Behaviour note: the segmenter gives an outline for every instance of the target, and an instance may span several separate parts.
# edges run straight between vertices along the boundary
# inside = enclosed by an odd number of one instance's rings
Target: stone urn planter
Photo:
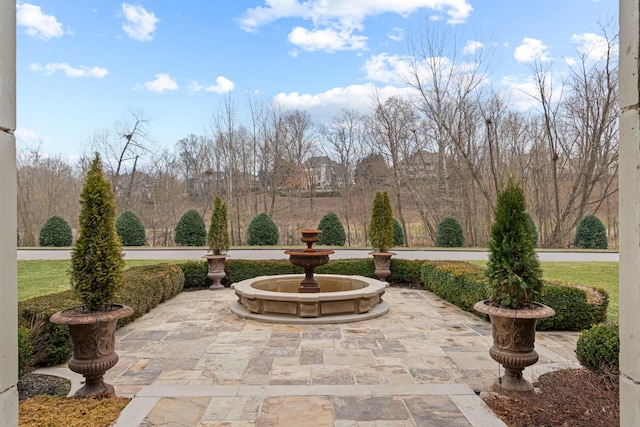
[[[75,393],[75,397],[87,397],[101,395],[115,396],[114,387],[104,382],[103,377],[104,373],[118,362],[119,357],[115,351],[115,332],[118,319],[126,317],[133,314],[133,309],[124,305],[112,304],[110,311],[87,311],[84,306],[75,307],[60,311],[51,316],[50,321],[56,324],[68,325],[72,344],[72,357],[68,363],[69,369],[84,376],[86,384]]]
[[[369,254],[373,256],[374,262],[374,273],[377,278],[384,281],[391,275],[391,271],[390,267],[391,263],[391,257],[396,254],[393,252],[384,251],[386,252],[370,252]]]
[[[228,255],[222,254],[217,255],[215,254],[208,254],[203,257],[207,260],[208,266],[208,272],[207,277],[213,281],[212,285],[208,288],[212,290],[224,289],[224,287],[221,283],[221,280],[226,276],[225,269],[225,262]]]
[[[474,306],[474,310],[488,315],[491,321],[493,337],[493,344],[489,351],[491,358],[502,365],[505,370],[504,375],[500,376],[494,384],[494,391],[504,390],[521,392],[533,390],[533,385],[523,377],[523,369],[538,362],[539,356],[534,348],[535,338],[535,331],[537,320],[555,315],[555,310],[545,305],[537,303],[532,303],[530,308],[513,309],[501,308],[491,304],[488,300],[477,302]]]

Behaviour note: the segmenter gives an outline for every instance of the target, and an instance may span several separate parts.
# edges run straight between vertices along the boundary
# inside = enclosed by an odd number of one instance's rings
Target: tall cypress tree
[[[80,195],[79,235],[72,253],[70,274],[72,286],[87,310],[92,311],[108,310],[118,289],[122,286],[124,263],[120,238],[117,234],[115,225],[116,213],[116,205],[110,182],[104,177],[99,154],[97,152],[87,173],[84,186]]]

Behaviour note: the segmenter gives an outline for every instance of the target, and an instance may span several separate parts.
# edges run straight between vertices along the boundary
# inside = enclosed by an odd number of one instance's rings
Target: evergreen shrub
[[[276,245],[278,242],[278,228],[271,218],[265,213],[260,213],[253,218],[247,230],[248,238],[247,244],[250,246],[255,246]]]
[[[486,273],[488,278],[487,287],[489,300],[498,307],[514,309],[524,307],[536,300],[543,288],[542,271],[535,250],[527,214],[524,192],[521,186],[510,179],[498,195],[488,248],[490,253]]]
[[[110,182],[104,176],[99,155],[96,153],[85,178],[85,183],[80,195],[79,234],[72,253],[70,274],[72,287],[87,310],[91,311],[108,310],[111,304],[115,302],[114,296],[122,286],[122,273],[125,265],[123,257],[121,242],[116,232],[115,222],[116,218],[116,205]]]
[[[580,363],[587,368],[595,372],[602,373],[619,373],[619,358],[620,348],[619,325],[615,324],[606,325],[600,324],[594,326],[590,329],[582,332],[578,339],[576,349],[576,355]]]
[[[437,228],[436,242],[435,243],[437,247],[462,247],[464,244],[464,235],[462,227],[456,218],[452,216],[447,216],[440,221]]]
[[[373,204],[370,224],[369,227],[369,235],[370,243],[373,249],[379,252],[386,252],[393,246],[393,215],[390,201],[387,191],[383,192],[376,192]]]
[[[71,228],[65,219],[60,216],[54,215],[47,219],[40,231],[39,236],[39,245],[45,247],[67,247],[72,245],[72,232]]]
[[[403,229],[402,228],[398,221],[394,218],[393,219],[393,246],[397,247],[400,246],[404,245],[405,241]]]
[[[606,229],[601,220],[594,215],[585,215],[580,221],[576,230],[573,242],[575,247],[588,249],[607,249],[608,246]]]
[[[534,247],[538,247],[538,241],[539,235],[534,221],[530,214],[527,213],[527,217],[530,230],[532,234],[533,243]]]
[[[24,327],[18,327],[18,378],[22,377],[27,371],[27,369],[32,359],[32,346],[29,337],[30,332],[28,328]]]
[[[210,227],[207,236],[207,244],[214,255],[220,255],[224,253],[229,249],[230,241],[228,230],[227,205],[217,196],[215,199],[210,222]]]
[[[545,281],[542,294],[538,297],[537,301],[550,307],[556,311],[556,315],[552,317],[538,320],[537,330],[561,330],[578,331],[589,327],[594,323],[606,321],[608,302],[608,294],[604,289],[586,287],[558,281]],[[475,302],[489,298],[486,286],[487,278],[484,270],[472,264],[460,261],[425,261],[422,266],[421,275],[421,282],[425,288],[451,303],[466,311],[477,314],[473,309]],[[484,318],[489,318],[485,315],[480,316]]]
[[[198,211],[194,209],[190,209],[189,211],[185,212],[179,220],[175,228],[174,240],[177,245],[186,246],[203,246],[206,244],[207,234],[206,226],[202,217]]]
[[[121,213],[121,214],[116,221],[116,230],[121,239],[123,246],[131,247],[138,246],[146,246],[146,232],[143,224],[137,215],[132,210],[128,210]]]
[[[333,212],[329,212],[323,216],[317,228],[323,232],[319,236],[319,245],[340,246],[344,246],[346,239],[346,234],[342,223],[337,215]]]

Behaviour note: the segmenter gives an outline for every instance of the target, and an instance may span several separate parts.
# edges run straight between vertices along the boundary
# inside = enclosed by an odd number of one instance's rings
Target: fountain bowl
[[[378,280],[360,276],[324,274],[316,274],[315,278],[319,284],[320,292],[307,293],[299,292],[301,275],[291,273],[290,275],[262,276],[242,281],[232,285],[238,298],[231,308],[232,312],[240,317],[275,323],[301,323],[306,324],[343,323],[369,319],[385,315],[389,310],[389,304],[381,298],[389,284]]]

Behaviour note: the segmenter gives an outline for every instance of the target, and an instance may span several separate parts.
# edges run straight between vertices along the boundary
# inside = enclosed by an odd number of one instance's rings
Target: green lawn
[[[618,321],[619,311],[619,262],[552,262],[546,261],[540,263],[543,270],[543,274],[545,279],[559,280],[572,283],[603,288],[608,292],[609,296],[608,315],[608,319],[612,321]],[[469,261],[472,263],[484,267],[486,266],[486,262],[480,261]]]
[[[618,321],[618,300],[619,296],[618,289],[619,284],[618,275],[618,262],[541,262],[545,278],[559,280],[579,284],[604,288],[609,294],[608,319],[614,321]],[[23,300],[33,297],[57,292],[71,288],[67,271],[71,262],[67,260],[37,261],[18,261],[18,300]],[[184,262],[184,260],[179,261],[139,260],[130,260],[126,262],[127,267],[152,264],[163,262]],[[471,263],[485,267],[487,262],[479,261],[472,261]]]
[[[70,267],[70,260],[53,260],[49,261],[37,260],[17,261],[18,289],[18,300],[20,301],[34,297],[62,291],[70,288],[70,283],[69,276],[67,271]],[[142,260],[126,260],[126,268],[137,266],[155,264],[162,262],[183,262],[186,260],[176,261]]]

